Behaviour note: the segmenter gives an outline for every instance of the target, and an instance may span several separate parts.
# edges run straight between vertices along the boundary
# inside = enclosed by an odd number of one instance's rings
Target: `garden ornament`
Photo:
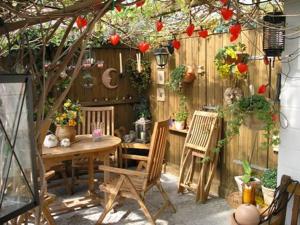
[[[72,144],[71,143],[69,138],[65,138],[61,140],[60,145],[63,147],[68,147]]]
[[[102,82],[105,87],[111,89],[117,88],[119,86],[117,85],[111,85],[112,76],[111,78],[110,73],[113,72],[117,72],[117,70],[113,68],[109,68],[105,70],[102,75]]]
[[[48,148],[56,147],[58,145],[58,141],[57,137],[53,134],[48,134],[50,135],[46,135],[46,137],[45,137],[43,145]]]
[[[230,105],[234,103],[236,101],[240,99],[243,95],[243,94],[241,89],[237,87],[234,88],[230,87],[231,88],[227,88],[224,93],[224,101],[225,105]]]

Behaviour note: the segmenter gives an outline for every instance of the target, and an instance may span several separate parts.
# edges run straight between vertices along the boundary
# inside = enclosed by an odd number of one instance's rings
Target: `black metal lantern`
[[[285,40],[285,29],[284,31],[285,25],[285,17],[282,12],[272,12],[274,13],[269,13],[265,16],[263,18],[264,22],[263,33],[263,49],[265,52],[267,56],[272,57],[280,56],[283,50],[284,50]]]
[[[0,224],[1,224],[37,206],[39,201],[38,189],[37,185],[36,166],[35,149],[33,133],[32,83],[31,77],[27,75],[0,75],[0,163]]]
[[[161,44],[159,48],[154,50],[154,53],[157,65],[161,67],[162,69],[167,64],[168,60],[169,53],[167,48],[162,46]]]

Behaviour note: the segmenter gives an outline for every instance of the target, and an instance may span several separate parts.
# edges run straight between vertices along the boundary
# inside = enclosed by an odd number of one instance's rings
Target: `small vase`
[[[56,129],[55,135],[58,137],[59,141],[63,140],[64,138],[68,138],[72,143],[75,139],[76,131],[74,126],[64,126],[58,125],[57,124]]]
[[[175,121],[175,129],[180,130],[184,130],[185,126],[185,121]]]
[[[251,204],[256,205],[255,198],[255,184],[251,183],[247,184],[243,184],[242,197],[242,203],[245,204]]]

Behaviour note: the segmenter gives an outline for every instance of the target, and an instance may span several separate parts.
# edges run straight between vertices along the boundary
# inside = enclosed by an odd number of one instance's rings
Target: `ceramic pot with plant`
[[[186,66],[186,71],[184,76],[182,82],[186,83],[190,83],[194,81],[196,77],[195,72],[195,67],[190,65]]]
[[[177,93],[180,93],[182,88],[182,82],[186,71],[186,67],[183,65],[181,65],[177,67],[171,72],[169,81],[168,81],[167,85],[169,88],[171,90]]]
[[[68,138],[71,142],[75,140],[75,138],[76,132],[75,127],[78,123],[80,118],[80,107],[78,103],[74,103],[69,99],[63,104],[63,108],[61,112],[57,112],[55,118],[56,130],[55,135],[58,137],[59,141],[64,140],[62,139]]]
[[[261,179],[262,187],[262,191],[264,200],[267,205],[270,205],[272,202],[274,198],[274,195],[275,189],[277,185],[277,169],[268,169],[264,171],[264,172]]]
[[[175,115],[175,121],[174,126],[175,124],[175,129],[179,130],[183,130],[185,128],[186,120],[188,117],[188,113],[186,109],[186,97],[184,96],[180,96],[179,110],[178,111]]]

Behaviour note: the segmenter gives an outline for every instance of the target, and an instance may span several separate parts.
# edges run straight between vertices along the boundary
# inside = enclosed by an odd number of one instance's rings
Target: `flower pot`
[[[56,129],[55,135],[58,137],[59,141],[60,141],[65,138],[71,139],[70,140],[71,142],[75,140],[76,131],[74,126],[64,126],[58,125],[57,124]]]
[[[243,188],[243,184],[242,177],[244,176],[235,176],[234,178],[238,188],[239,192],[243,193],[242,192]],[[257,187],[258,186],[262,183],[261,182],[258,178],[254,177],[256,178],[252,178],[255,180],[250,183],[255,183]]]
[[[185,126],[185,121],[175,121],[175,129],[180,130],[184,130]]]
[[[256,186],[255,182],[249,182],[251,183],[243,184],[242,189],[242,203],[245,204],[249,204],[256,205],[255,196],[255,192]]]
[[[265,123],[257,118],[254,113],[249,113],[248,116],[246,116],[243,122],[245,126],[249,128],[249,129],[256,130],[263,130],[265,126]]]
[[[186,72],[184,76],[182,81],[185,83],[190,83],[194,81],[196,77],[195,74],[195,68],[192,66],[186,66]]]
[[[274,193],[275,191],[276,190],[272,189],[265,187],[262,185],[262,190],[264,201],[267,205],[270,205],[272,202],[274,198]]]

